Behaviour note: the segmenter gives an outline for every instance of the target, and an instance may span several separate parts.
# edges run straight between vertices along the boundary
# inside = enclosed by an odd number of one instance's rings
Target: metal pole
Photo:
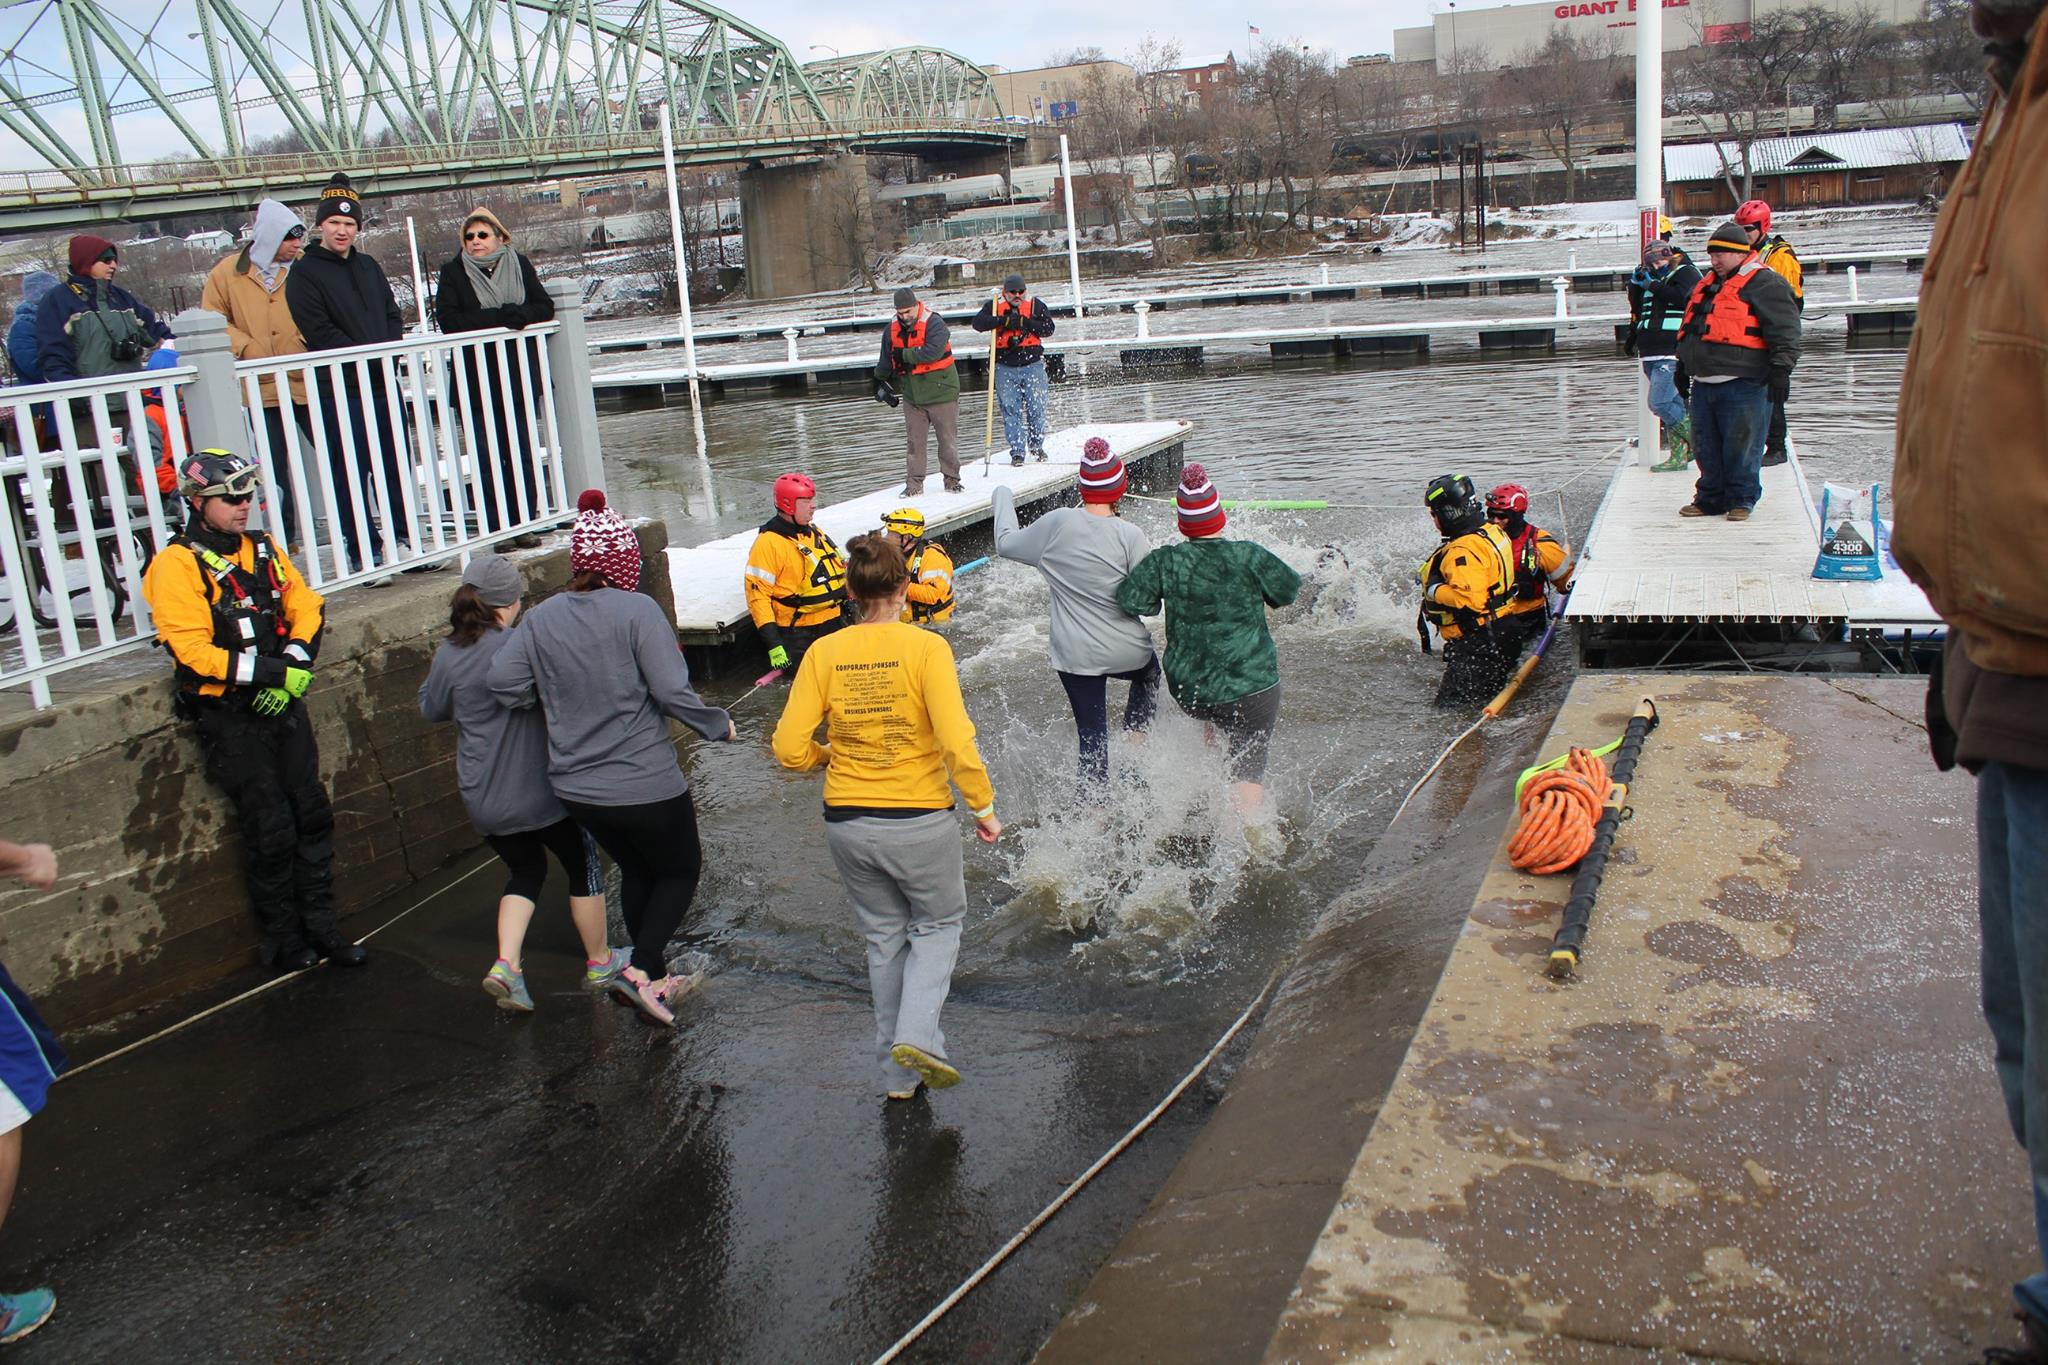
[[[680,306],[679,322],[683,336],[690,397],[694,406],[699,400],[698,374],[689,286],[689,270],[686,252],[669,103],[665,101],[659,105],[658,114],[661,126],[663,151]]]
[[[1663,200],[1661,119],[1663,82],[1662,55],[1662,0],[1639,0],[1636,10],[1636,199],[1639,212],[1638,260],[1643,249],[1658,238],[1658,222]],[[1638,420],[1638,461],[1647,467],[1659,460],[1659,418],[1647,407],[1648,383],[1638,364],[1637,394]]]
[[[412,277],[414,283],[416,307],[421,331],[433,330],[430,323],[422,268],[413,216],[408,215],[406,221]]]
[[[1087,338],[1078,259],[1078,240],[1074,204],[1068,138],[1063,132],[1059,140],[1061,172],[1065,204],[1071,289],[1074,305],[1077,338],[1084,343]],[[1084,349],[1078,352],[1082,374],[1086,375],[1088,367],[1088,352]]]

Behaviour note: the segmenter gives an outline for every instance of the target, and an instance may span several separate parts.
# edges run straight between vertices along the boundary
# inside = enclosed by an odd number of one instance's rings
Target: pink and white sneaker
[[[666,1027],[674,1027],[674,1015],[668,1004],[667,997],[672,978],[667,977],[651,981],[645,973],[636,968],[628,967],[611,982],[609,989],[615,997],[637,1008],[652,1021]]]

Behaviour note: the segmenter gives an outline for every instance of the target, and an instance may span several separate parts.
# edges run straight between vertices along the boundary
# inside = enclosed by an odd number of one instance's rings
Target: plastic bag
[[[1812,576],[1817,579],[1839,581],[1879,581],[1884,574],[1880,554],[1882,535],[1878,514],[1879,486],[1874,484],[1865,489],[1824,483],[1820,515],[1821,543]]]

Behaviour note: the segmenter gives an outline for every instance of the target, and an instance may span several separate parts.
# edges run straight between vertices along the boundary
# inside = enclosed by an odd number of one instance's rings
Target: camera
[[[110,357],[116,364],[131,364],[142,360],[150,349],[141,339],[130,336],[113,341],[110,345]]]

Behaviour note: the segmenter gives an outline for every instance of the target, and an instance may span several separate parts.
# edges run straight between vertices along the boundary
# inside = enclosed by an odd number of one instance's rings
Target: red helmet
[[[774,504],[777,511],[786,516],[794,516],[797,500],[805,498],[815,498],[816,487],[812,478],[800,473],[788,473],[778,478],[774,485]]]
[[[1495,487],[1486,496],[1486,506],[1489,514],[1511,513],[1526,514],[1531,503],[1527,491],[1522,485],[1509,483]]]
[[[1734,215],[1735,221],[1747,227],[1755,227],[1766,233],[1770,231],[1772,217],[1770,207],[1762,200],[1753,199],[1744,202],[1739,206]]]

